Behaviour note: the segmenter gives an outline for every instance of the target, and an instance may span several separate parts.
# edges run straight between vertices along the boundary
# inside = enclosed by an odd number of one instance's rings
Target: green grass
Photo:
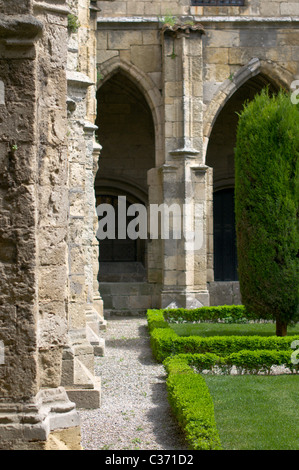
[[[170,326],[179,336],[201,336],[205,337],[210,336],[235,335],[245,335],[250,336],[254,335],[269,336],[275,335],[275,324],[271,323],[248,323],[244,324],[230,323],[206,323],[195,324],[191,323],[171,323]],[[294,335],[299,334],[299,325],[297,324],[293,327],[288,326],[288,335]]]
[[[213,400],[216,424],[219,433],[222,446],[224,450],[299,450],[299,405],[298,401],[299,375],[260,376],[248,375],[240,376],[204,376]]]

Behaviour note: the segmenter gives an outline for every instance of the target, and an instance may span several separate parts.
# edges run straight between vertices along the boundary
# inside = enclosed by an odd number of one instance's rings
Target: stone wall
[[[36,328],[38,311],[36,301],[38,294],[38,274],[36,260],[38,247],[36,241],[38,196],[37,191],[37,165],[36,124],[35,119],[37,90],[35,85],[36,65],[34,58],[34,37],[41,32],[42,24],[34,19],[27,16],[23,25],[21,21],[15,22],[14,18],[3,17],[0,24],[2,41],[1,48],[0,78],[3,84],[3,100],[0,106],[1,126],[1,240],[0,248],[1,291],[1,339],[5,346],[5,367],[1,366],[1,389],[3,398],[12,399],[29,398],[38,391],[37,342]],[[21,57],[18,49],[8,43],[20,34],[27,35],[27,40],[32,45],[26,47]],[[20,382],[15,374],[16,370],[25,377]],[[26,94],[24,96],[24,83],[29,83]]]
[[[115,74],[120,72],[135,83],[143,94],[152,113],[155,129],[155,166],[148,171],[148,186],[149,204],[173,203],[190,204],[195,209],[195,202],[202,204],[203,247],[194,256],[186,252],[186,247],[175,240],[170,241],[152,240],[147,247],[147,280],[161,290],[161,305],[168,306],[175,297],[181,305],[214,302],[241,302],[237,286],[234,282],[214,283],[213,256],[213,192],[225,186],[234,187],[233,155],[234,137],[236,122],[226,112],[226,103],[232,114],[240,110],[245,99],[250,98],[264,86],[289,88],[299,72],[299,44],[298,39],[299,5],[295,2],[251,0],[242,7],[192,7],[188,0],[173,2],[163,1],[139,2],[98,1],[99,12],[97,39],[97,66],[101,76],[98,82],[98,95]],[[229,99],[239,90],[240,104]],[[168,17],[175,17],[177,25],[166,25]],[[212,174],[214,169],[206,166],[212,164],[215,168],[215,179]],[[246,90],[241,88],[245,83],[249,84]]]
[[[173,15],[224,16],[255,16],[259,17],[276,16],[276,17],[285,16],[298,15],[298,3],[295,1],[288,2],[283,0],[245,0],[245,6],[203,6],[191,6],[191,0],[179,0],[175,1],[167,0],[135,1],[131,0],[122,1],[112,0],[104,0],[97,2],[103,16],[108,16],[115,17],[120,16],[124,17],[137,16],[143,17],[146,16]]]

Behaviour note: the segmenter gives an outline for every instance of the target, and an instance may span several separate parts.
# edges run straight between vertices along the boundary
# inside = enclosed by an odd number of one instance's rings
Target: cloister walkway
[[[102,389],[102,402],[100,408],[93,410],[80,410],[82,434],[82,445],[85,450],[188,450],[186,444],[168,404],[165,382],[166,376],[163,366],[155,361],[152,355],[145,317],[115,317],[108,318],[107,329],[103,334],[106,342],[105,356],[96,358],[96,367],[95,374],[101,377]]]

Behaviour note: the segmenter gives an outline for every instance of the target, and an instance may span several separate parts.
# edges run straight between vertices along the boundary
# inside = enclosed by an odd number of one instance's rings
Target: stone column
[[[161,167],[163,194],[163,201],[169,210],[173,204],[176,215],[171,227],[169,239],[163,239],[163,257],[164,263],[163,270],[162,307],[175,306],[193,308],[209,304],[209,296],[207,288],[207,248],[206,225],[208,183],[209,169],[203,165],[202,110],[202,47],[201,36],[204,32],[201,24],[187,25],[178,24],[174,26],[166,25],[162,28],[165,123],[165,164]],[[182,231],[176,235],[177,230]]]
[[[99,270],[99,242],[94,234],[92,242],[92,254],[93,276],[93,309],[96,313],[97,318],[101,329],[105,329],[107,324],[107,323],[104,317],[104,307],[103,300],[100,293],[99,288],[98,274]],[[96,176],[98,169],[99,160],[102,147],[99,143],[95,142],[93,144],[93,181],[95,181]],[[93,233],[96,234],[98,229],[98,217],[95,209],[93,221],[94,231]]]
[[[67,11],[62,1],[47,4],[31,1],[23,2],[9,0],[1,4],[0,35],[0,80],[4,83],[0,109],[1,122],[0,141],[0,197],[1,219],[0,242],[0,317],[0,339],[4,345],[5,356],[0,368],[0,449],[43,449],[48,447],[50,435],[53,431],[64,430],[67,446],[68,442],[67,432],[70,428],[78,430],[79,418],[74,404],[60,385],[63,349],[67,343],[67,315],[66,306],[67,288],[66,239],[68,206],[67,183],[66,106],[66,82],[65,71],[62,65],[66,58],[66,35]],[[77,436],[77,448],[80,447],[79,430]]]
[[[88,134],[90,130],[84,119],[86,114],[86,94],[88,87],[93,83],[84,73],[68,71],[68,95],[69,125],[68,129],[69,153],[69,229],[68,234],[69,244],[68,248],[69,258],[69,287],[68,310],[68,329],[70,340],[69,347],[65,349],[62,373],[62,384],[66,389],[69,396],[80,408],[94,408],[100,406],[100,379],[94,376],[94,345],[89,342],[91,333],[86,317],[86,312],[92,298],[92,286],[93,278],[92,274],[91,239],[93,232],[93,220],[90,216],[90,208],[93,201],[93,180],[92,173],[93,169],[92,154],[88,149]]]
[[[66,387],[68,395],[79,407],[88,408],[94,408],[100,406],[100,378],[94,375],[94,354],[104,354],[104,345],[99,336],[99,326],[93,307],[93,251],[95,202],[94,191],[93,164],[93,149],[95,126],[87,120],[87,115],[93,117],[93,111],[88,111],[90,95],[89,88],[94,90],[95,84],[94,80],[96,71],[92,64],[92,50],[89,46],[89,8],[90,4],[87,0],[69,2],[71,9],[73,27],[69,29],[67,73],[68,93],[68,123],[69,179],[68,183],[69,193],[69,228],[68,232],[69,284],[68,311],[68,325],[70,341],[69,347],[64,350],[64,356],[62,374],[62,385]]]
[[[100,356],[104,356],[105,347],[105,343],[104,339],[100,337],[100,329],[105,327],[105,323],[103,316],[103,302],[99,293],[97,277],[99,268],[98,255],[99,246],[96,235],[98,220],[96,212],[96,206],[94,186],[95,177],[94,170],[94,165],[95,153],[99,159],[97,149],[97,145],[94,141],[94,133],[98,127],[89,122],[85,122],[84,128],[86,143],[86,183],[85,187],[86,197],[86,215],[85,232],[86,254],[86,262],[85,269],[87,288],[86,317],[87,338],[94,348],[95,355]]]

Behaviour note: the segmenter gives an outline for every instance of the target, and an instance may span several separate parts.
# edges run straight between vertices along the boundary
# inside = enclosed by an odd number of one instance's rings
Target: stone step
[[[146,270],[141,262],[100,262],[100,268],[98,278],[99,282],[144,282],[146,279]]]
[[[109,316],[109,314],[116,314],[133,315],[140,314],[142,315],[146,313],[147,309],[154,308],[159,308],[160,297],[159,286],[145,282],[104,282],[99,284],[99,288],[104,304],[105,317]]]

